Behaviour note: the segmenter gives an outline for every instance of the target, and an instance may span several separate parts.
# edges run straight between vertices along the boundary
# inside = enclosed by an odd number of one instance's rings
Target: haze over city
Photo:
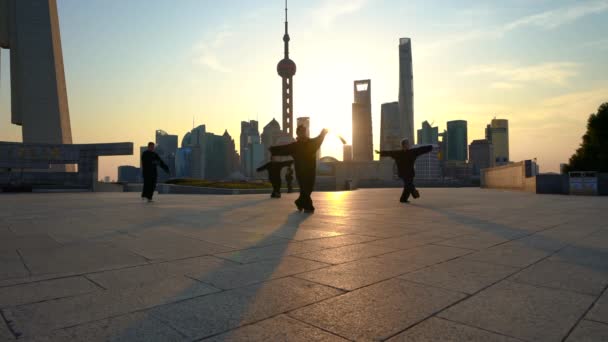
[[[425,119],[444,129],[447,120],[468,120],[468,141],[483,138],[485,127],[494,116],[509,119],[511,160],[537,158],[542,171],[557,171],[579,145],[588,115],[596,110],[608,92],[608,39],[608,1],[466,1],[456,4],[446,1],[340,0],[290,1],[290,53],[299,68],[294,78],[294,117],[309,116],[313,136],[325,127],[351,141],[352,81],[371,78],[374,147],[379,147],[380,103],[398,101],[398,44],[401,37],[411,37],[414,74],[414,117],[416,130]],[[281,121],[281,81],[276,72],[277,61],[283,56],[283,1],[180,1],[179,6],[171,1],[97,1],[57,0],[74,143],[133,141],[136,147],[154,140],[154,131],[159,128],[182,137],[196,125],[205,124],[210,132],[221,135],[226,128],[233,137],[239,136],[241,120],[257,119],[262,127],[273,118]],[[0,74],[0,120],[10,121],[9,60],[3,53]],[[138,153],[132,156],[101,158],[99,175],[116,178],[116,166],[124,164],[138,165]],[[0,127],[0,135],[4,141],[21,141],[21,127],[5,124]],[[329,137],[322,149],[322,155],[342,156],[341,142]]]

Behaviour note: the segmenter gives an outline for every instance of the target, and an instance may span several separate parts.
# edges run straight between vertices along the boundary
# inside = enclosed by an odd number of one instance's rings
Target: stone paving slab
[[[229,330],[250,323],[258,321],[341,294],[340,291],[324,286],[293,278],[285,278],[277,280],[273,280],[260,285],[254,285],[169,305],[159,307],[153,310],[152,314],[189,337],[195,339],[202,338]]]
[[[352,340],[363,341],[383,340],[392,336],[465,297],[463,294],[407,282],[402,280],[393,279],[354,291],[295,311],[288,315]]]
[[[252,341],[300,341],[323,342],[346,342],[347,340],[314,327],[284,315],[279,316],[250,325],[216,336],[202,341],[207,342],[229,342]]]
[[[565,342],[589,342],[608,341],[608,324],[585,320],[582,320]]]
[[[120,341],[267,340],[326,341],[387,339],[433,341],[597,341],[605,339],[605,327],[608,323],[608,199],[599,197],[547,196],[516,192],[473,189],[422,189],[423,197],[405,206],[397,201],[400,189],[367,189],[350,192],[314,193],[315,215],[300,213],[292,208],[296,194],[285,194],[281,200],[270,200],[267,195],[221,196],[158,195],[152,204],[144,203],[133,193],[0,194],[0,340],[67,341]]]
[[[401,276],[400,278],[419,283],[431,285],[451,290],[472,294],[503,279],[519,270],[513,267],[498,265],[494,265],[487,263],[457,259],[431,266],[427,268]]]
[[[44,301],[94,292],[101,289],[90,281],[83,277],[70,277],[65,278],[42,281],[6,287],[0,287],[0,308],[15,306]]]
[[[526,340],[535,341],[555,341],[564,336],[577,322],[593,302],[593,297],[579,294],[515,283],[504,281],[481,292],[477,295],[446,310],[438,315],[439,317]]]
[[[454,342],[464,341],[471,342],[517,342],[521,340],[506,336],[497,334],[489,331],[476,328],[439,318],[431,318],[388,340],[390,342],[426,342],[431,341]]]

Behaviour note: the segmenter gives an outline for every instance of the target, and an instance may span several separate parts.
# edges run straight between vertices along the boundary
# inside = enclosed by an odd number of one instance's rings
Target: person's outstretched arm
[[[285,156],[292,155],[295,151],[295,143],[292,143],[284,145],[271,146],[269,149],[270,153],[274,156]]]
[[[315,150],[318,150],[322,144],[324,140],[326,135],[327,135],[328,131],[327,129],[323,129],[320,134],[316,137],[312,139],[313,145]]]
[[[432,145],[426,145],[428,146],[424,146],[413,149],[414,154],[417,156],[419,156],[423,154],[428,153],[432,151],[433,147]]]
[[[396,157],[402,150],[381,151],[380,151],[376,150],[375,152],[381,156],[379,157],[387,157],[396,158]]]
[[[263,165],[256,169],[257,172],[261,172],[265,170],[270,166],[271,162],[267,162],[267,163]]]
[[[160,157],[158,154],[155,154],[155,159],[158,161],[159,165],[166,173],[170,173],[169,167],[168,167]]]

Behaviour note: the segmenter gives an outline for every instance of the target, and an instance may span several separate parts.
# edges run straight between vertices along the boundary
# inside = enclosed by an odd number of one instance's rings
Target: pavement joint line
[[[286,316],[303,324],[307,325],[325,332],[330,334],[344,339],[350,341],[356,341],[341,335],[337,333],[316,325],[315,324],[300,320],[299,318],[294,317],[287,314],[285,314]]]
[[[498,335],[514,339],[520,341],[524,342],[528,342],[529,341],[513,336],[509,335],[499,332],[483,328],[470,325],[466,323],[459,322],[442,317],[436,317],[434,318],[458,324],[472,328],[484,331]]]
[[[566,341],[567,338],[571,335],[574,330],[591,310],[599,300],[606,292],[607,294],[608,285],[606,285],[600,294],[593,301],[586,310],[582,314],[576,322],[570,329],[567,333],[563,338],[562,341]]]
[[[19,249],[18,248],[15,250],[18,255],[19,255],[20,260],[22,263],[24,267],[28,272],[29,276],[32,276],[32,273],[30,269],[26,263],[24,258]]]
[[[588,318],[583,318],[583,320],[592,322],[597,323],[599,324],[608,326],[608,323]]]
[[[103,290],[109,290],[103,286],[89,277],[88,274],[86,274],[82,276],[82,277],[98,287]]]
[[[23,335],[21,332],[17,331],[15,325],[14,327],[14,322],[15,322],[10,316],[10,312],[5,309],[0,309],[0,317],[11,333],[17,339],[22,335]]]

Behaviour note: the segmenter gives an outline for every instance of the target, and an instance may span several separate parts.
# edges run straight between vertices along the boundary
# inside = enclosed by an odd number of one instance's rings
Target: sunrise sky
[[[294,116],[311,116],[312,135],[327,127],[351,140],[352,81],[359,79],[372,79],[374,147],[378,147],[381,103],[398,100],[398,38],[410,37],[413,45],[415,124],[418,129],[425,119],[444,129],[448,120],[463,119],[468,121],[469,141],[484,138],[484,127],[494,116],[510,120],[511,160],[538,158],[542,171],[557,171],[578,146],[589,114],[608,98],[608,1],[534,0],[439,1],[435,0],[290,0],[291,57],[299,67],[294,78]],[[261,128],[274,117],[281,122],[281,82],[275,66],[282,57],[283,0],[58,0],[62,43],[74,143],[134,141],[135,149],[154,139],[154,130],[161,129],[181,137],[195,125],[207,124],[207,130],[221,135],[226,128],[238,144],[241,120],[259,119]],[[0,141],[21,141],[21,127],[10,125],[9,54],[2,52],[0,75]],[[115,179],[117,165],[138,164],[137,156],[102,158],[99,175]],[[338,138],[327,139],[322,155],[342,156]]]

